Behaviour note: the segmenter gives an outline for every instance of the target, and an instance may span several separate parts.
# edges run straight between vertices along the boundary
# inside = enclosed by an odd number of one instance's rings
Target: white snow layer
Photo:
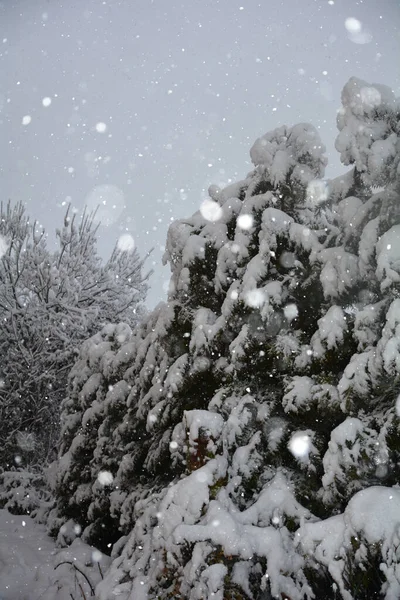
[[[297,542],[305,553],[315,558],[322,564],[326,566],[338,585],[344,600],[352,600],[351,592],[346,590],[343,576],[346,564],[345,559],[346,554],[352,546],[352,538],[359,542],[359,547],[356,553],[356,560],[362,564],[367,555],[366,550],[366,545],[377,544],[382,563],[380,567],[388,580],[383,586],[385,600],[395,600],[399,598],[400,592],[400,566],[397,561],[396,550],[400,543],[400,490],[381,486],[373,486],[356,493],[348,504],[343,514],[335,516],[320,522],[303,524],[296,533]],[[366,559],[364,568],[368,569],[368,563]]]
[[[337,124],[340,132],[336,140],[336,149],[340,152],[342,161],[345,165],[352,164],[362,173],[366,182],[379,186],[387,182],[389,173],[393,176],[398,168],[400,159],[399,154],[399,138],[396,129],[396,115],[399,109],[399,100],[388,86],[376,84],[371,85],[353,76],[345,86],[342,92],[342,109],[338,111]]]
[[[86,598],[90,597],[101,577],[101,573],[105,572],[110,563],[110,559],[95,549],[85,544],[78,537],[67,550],[57,548],[54,541],[47,536],[44,526],[36,523],[28,516],[12,515],[6,510],[0,508],[0,600],[69,600],[82,597],[82,590]]]
[[[276,186],[286,181],[288,177],[294,181],[298,180],[307,185],[310,181],[320,178],[323,174],[323,170],[326,164],[326,159],[322,156],[325,149],[321,143],[317,132],[314,127],[308,124],[299,124],[291,128],[283,126],[268,133],[256,140],[250,151],[250,156],[254,165],[266,171],[271,182]]]

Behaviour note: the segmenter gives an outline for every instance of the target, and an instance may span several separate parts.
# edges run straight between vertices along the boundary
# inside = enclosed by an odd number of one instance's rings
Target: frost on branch
[[[116,248],[107,262],[103,264],[97,252],[96,227],[92,216],[85,213],[79,219],[69,208],[65,214],[63,227],[56,231],[57,249],[51,252],[47,245],[47,234],[26,216],[22,204],[9,205],[0,208],[0,238],[2,242],[0,262],[0,345],[2,357],[0,396],[0,462],[6,469],[30,465],[38,467],[55,458],[56,444],[59,431],[59,414],[61,401],[64,397],[68,373],[76,358],[77,347],[106,323],[113,320],[124,320],[135,326],[143,310],[142,302],[147,289],[146,278],[142,274],[143,263],[136,252],[122,252]],[[18,463],[14,460],[17,455],[22,460]]]

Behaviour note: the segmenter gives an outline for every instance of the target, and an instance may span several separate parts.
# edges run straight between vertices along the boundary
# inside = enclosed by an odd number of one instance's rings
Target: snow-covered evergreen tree
[[[96,250],[96,228],[92,216],[84,214],[79,224],[75,216],[66,211],[63,229],[57,231],[58,249],[54,252],[49,251],[45,233],[26,216],[22,204],[1,206],[0,217],[1,258],[0,263],[0,347],[2,355],[0,397],[0,464],[4,468],[29,464],[42,464],[53,454],[59,431],[59,414],[61,401],[65,397],[67,376],[76,358],[79,345],[109,321],[123,320],[133,325],[138,321],[147,287],[146,279],[142,275],[142,263],[137,252],[122,252],[117,249],[104,265]]]
[[[195,215],[170,226],[165,257],[172,269],[170,298],[143,321],[135,334],[108,328],[87,342],[71,375],[68,397],[64,404],[62,442],[56,485],[59,518],[79,521],[88,540],[100,542],[103,548],[115,541],[117,524],[125,536],[114,548],[115,561],[96,591],[100,600],[108,600],[111,589],[123,599],[188,599],[335,598],[400,597],[400,568],[398,564],[400,493],[396,486],[399,474],[399,377],[400,269],[399,102],[388,88],[352,78],[343,89],[337,145],[344,163],[355,167],[336,181],[324,181],[325,151],[313,126],[282,127],[258,139],[250,150],[254,169],[243,181],[223,189],[211,185],[209,198]]]

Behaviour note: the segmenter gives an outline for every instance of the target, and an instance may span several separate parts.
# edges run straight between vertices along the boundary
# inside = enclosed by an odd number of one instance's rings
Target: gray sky
[[[250,169],[249,150],[255,138],[280,125],[308,121],[318,127],[329,154],[328,177],[342,172],[334,146],[336,109],[340,106],[340,91],[351,74],[371,82],[385,83],[400,93],[400,0],[186,0],[3,0],[0,5],[0,182],[3,200],[24,201],[31,216],[39,220],[49,232],[61,225],[66,203],[70,202],[80,213],[85,203],[106,202],[98,243],[104,257],[108,255],[120,235],[130,231],[142,256],[152,245],[156,248],[147,264],[155,269],[148,301],[150,307],[165,298],[170,269],[161,267],[161,258],[169,222],[197,211],[210,183],[224,184],[245,176]]]

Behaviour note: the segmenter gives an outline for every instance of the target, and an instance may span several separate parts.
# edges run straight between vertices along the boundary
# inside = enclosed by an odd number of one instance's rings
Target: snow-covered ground
[[[0,510],[0,600],[33,599],[40,598],[51,584],[51,576],[54,569],[53,563],[56,550],[54,542],[46,535],[44,527],[36,524],[28,517],[11,515],[7,510]]]
[[[106,569],[109,559],[77,538],[68,549],[57,548],[55,542],[46,534],[45,527],[36,523],[30,517],[12,515],[6,510],[0,510],[0,600],[77,600],[90,597],[92,591]]]

